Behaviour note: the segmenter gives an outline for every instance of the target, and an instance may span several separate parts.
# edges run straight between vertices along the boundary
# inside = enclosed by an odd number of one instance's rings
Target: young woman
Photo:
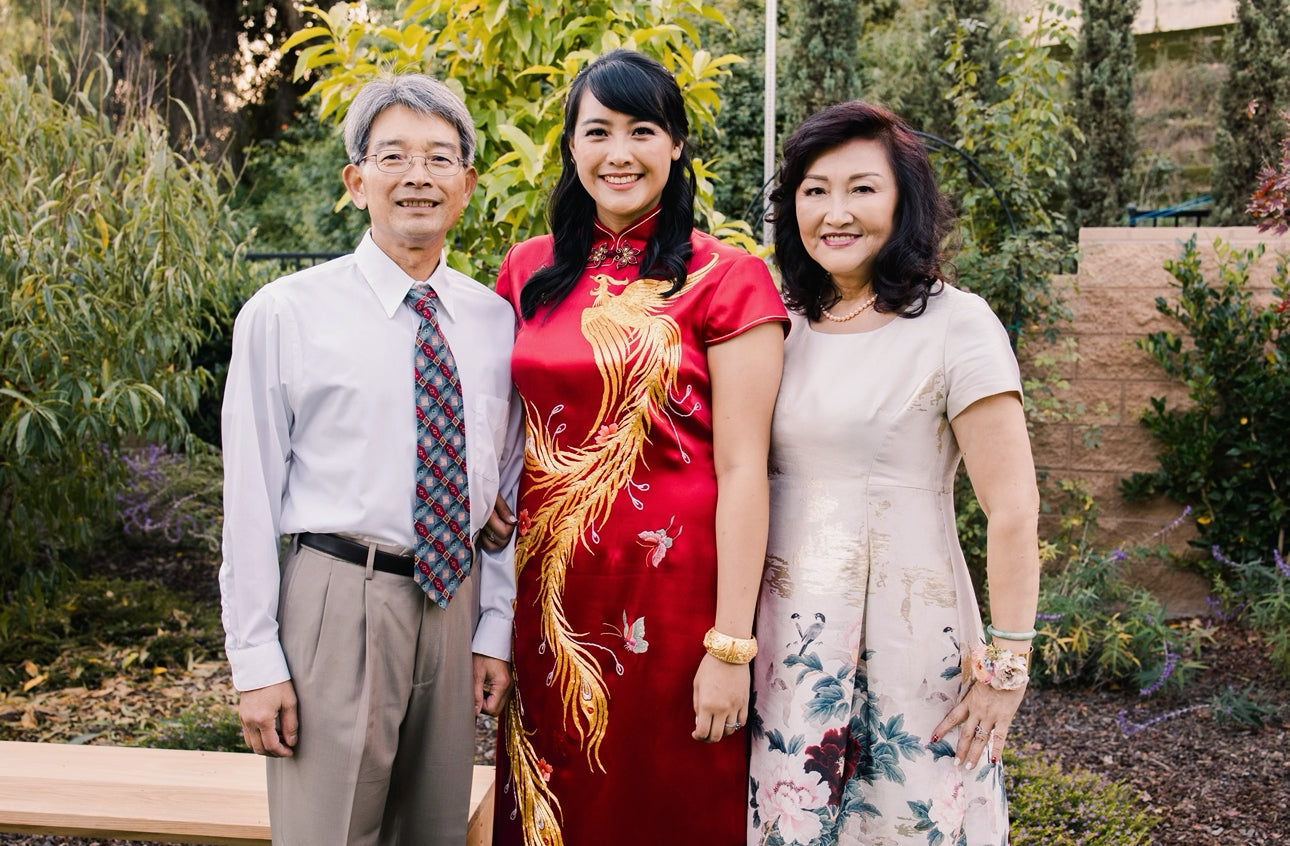
[[[495,828],[497,844],[742,844],[745,835],[747,764],[745,735],[754,607],[766,547],[768,430],[780,373],[786,313],[763,262],[693,229],[694,177],[686,147],[688,130],[682,95],[668,70],[640,53],[618,50],[596,59],[576,77],[567,100],[562,147],[564,169],[548,205],[552,233],[512,247],[503,264],[496,290],[515,305],[519,320],[512,375],[525,404],[528,441],[519,503],[514,668],[516,692],[501,727]]]
[[[1016,363],[1003,328],[983,299],[945,283],[941,245],[953,221],[919,140],[897,116],[859,101],[833,106],[807,119],[786,142],[779,186],[772,195],[778,265],[792,321],[772,430],[770,538],[756,629],[762,651],[755,662],[749,843],[775,846],[844,844],[1001,845],[1007,841],[1007,815],[999,753],[1024,692],[1038,587],[1037,492]],[[987,651],[972,585],[955,532],[952,486],[961,457],[986,516],[992,643]]]

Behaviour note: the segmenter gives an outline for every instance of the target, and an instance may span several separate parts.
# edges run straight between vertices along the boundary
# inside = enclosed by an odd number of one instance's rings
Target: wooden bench
[[[145,748],[14,742],[0,742],[0,832],[90,836],[177,843],[246,846],[270,843],[264,758],[250,754],[149,749]],[[485,846],[491,842],[493,806],[493,767],[474,767],[467,846]]]

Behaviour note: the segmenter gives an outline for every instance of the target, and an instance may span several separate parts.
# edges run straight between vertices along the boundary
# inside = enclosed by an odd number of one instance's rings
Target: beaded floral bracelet
[[[971,654],[974,680],[1001,691],[1017,690],[1028,684],[1030,651],[1018,654],[991,644],[987,644],[974,649]]]

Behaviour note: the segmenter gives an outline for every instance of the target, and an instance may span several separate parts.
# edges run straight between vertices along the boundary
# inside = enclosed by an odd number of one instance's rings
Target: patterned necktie
[[[417,431],[416,501],[414,511],[414,529],[417,536],[414,578],[433,602],[445,609],[457,588],[468,575],[471,568],[470,517],[462,394],[453,355],[440,331],[433,307],[439,299],[432,289],[412,289],[405,298],[421,318],[414,361]]]

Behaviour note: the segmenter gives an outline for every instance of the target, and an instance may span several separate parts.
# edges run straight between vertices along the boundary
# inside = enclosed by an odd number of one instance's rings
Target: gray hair
[[[476,140],[474,123],[463,101],[450,89],[440,81],[424,74],[409,73],[405,74],[386,74],[364,85],[350,105],[344,123],[344,137],[347,154],[351,163],[357,163],[365,154],[370,141],[371,127],[379,115],[388,108],[398,105],[404,106],[414,111],[443,119],[455,128],[458,134],[462,157],[468,167],[473,165],[476,148]]]

